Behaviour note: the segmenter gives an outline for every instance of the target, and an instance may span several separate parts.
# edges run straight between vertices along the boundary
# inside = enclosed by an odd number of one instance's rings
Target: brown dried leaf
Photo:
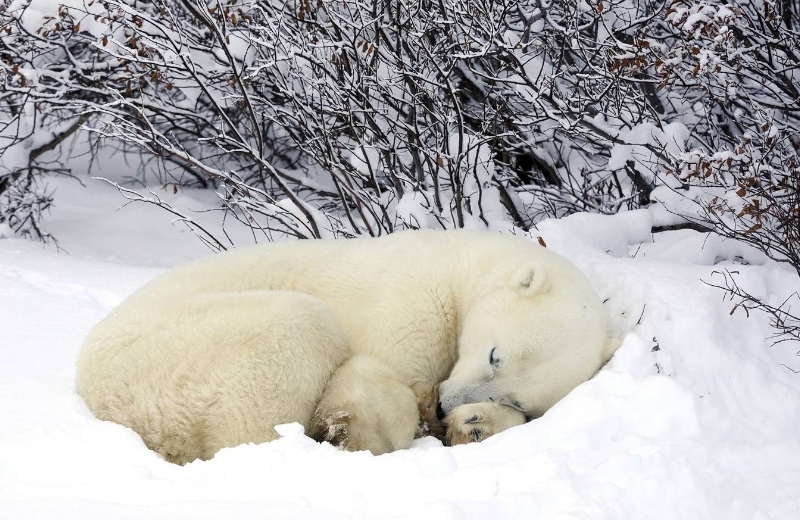
[[[760,223],[761,222],[757,223],[745,232],[745,235],[751,234],[761,229],[762,228],[762,224]]]

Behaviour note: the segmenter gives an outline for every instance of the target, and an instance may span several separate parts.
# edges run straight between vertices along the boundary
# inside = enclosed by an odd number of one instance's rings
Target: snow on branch
[[[529,227],[539,219],[584,210],[611,213],[648,202],[657,174],[684,144],[656,89],[659,82],[653,65],[646,62],[645,43],[667,45],[646,37],[648,22],[668,26],[657,18],[659,2],[574,5],[507,0],[450,0],[412,4],[397,0],[362,3],[349,0],[239,2],[234,0],[197,1],[72,0],[63,4],[17,2],[2,14],[5,97],[14,101],[3,115],[9,123],[35,120],[30,133],[19,133],[15,141],[27,148],[35,133],[79,114],[100,142],[141,152],[144,161],[160,160],[157,182],[216,188],[224,207],[245,225],[299,237],[378,235],[409,227],[482,227],[494,225]],[[18,160],[8,169],[18,175]]]

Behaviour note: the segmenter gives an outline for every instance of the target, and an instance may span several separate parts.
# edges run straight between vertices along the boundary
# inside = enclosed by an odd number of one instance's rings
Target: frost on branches
[[[49,203],[43,174],[66,170],[67,162],[56,157],[63,140],[79,131],[91,136],[94,151],[115,147],[138,154],[142,182],[172,187],[205,187],[216,191],[224,220],[251,227],[255,241],[289,235],[299,237],[378,235],[405,228],[530,226],[543,217],[586,211],[609,213],[647,205],[657,199],[669,205],[670,193],[693,197],[699,208],[682,216],[722,233],[749,241],[775,258],[796,263],[797,193],[798,2],[632,1],[543,2],[530,0],[356,1],[350,0],[250,1],[16,0],[0,8],[2,103],[0,107],[0,218],[19,232],[34,231],[38,214]],[[172,209],[156,198],[123,189],[124,195]],[[230,239],[202,234],[207,243],[220,247]]]
[[[775,260],[788,263],[800,274],[800,122],[800,107],[800,34],[799,3],[795,1],[729,2],[675,2],[666,10],[666,19],[680,37],[654,64],[664,90],[683,94],[694,110],[698,120],[689,123],[694,133],[689,150],[677,157],[674,186],[699,187],[691,192],[698,211],[683,216],[707,225],[723,236],[747,242]],[[734,272],[724,271],[716,283],[738,301],[733,310],[758,308],[771,315],[778,339],[800,338],[800,316],[797,312],[798,297],[796,293],[783,301],[769,302],[751,294],[737,283]]]
[[[1,12],[4,96],[14,102],[3,104],[4,132],[23,153],[3,154],[3,178],[19,178],[24,171],[42,174],[44,153],[30,160],[36,134],[20,135],[13,122],[27,117],[26,103],[37,116],[35,126],[57,137],[80,118],[100,146],[140,151],[144,182],[215,188],[225,213],[269,238],[275,232],[302,237],[377,235],[404,228],[485,226],[500,222],[526,228],[544,216],[584,210],[610,213],[648,203],[658,172],[682,146],[685,132],[660,101],[652,67],[643,62],[637,39],[661,4],[653,2],[545,3],[525,1],[359,2],[348,0],[308,2],[264,1],[16,1]],[[627,62],[636,63],[642,70],[630,71]]]
[[[768,2],[737,5],[720,2],[674,3],[667,12],[667,19],[684,37],[656,64],[666,87],[684,91],[701,116],[693,126],[697,135],[688,152],[679,155],[676,173],[682,183],[705,188],[699,193],[700,213],[693,216],[712,225],[718,232],[750,243],[774,259],[789,262],[800,273],[800,159],[796,153],[800,144],[800,77],[797,72],[800,65],[797,8],[796,2]]]

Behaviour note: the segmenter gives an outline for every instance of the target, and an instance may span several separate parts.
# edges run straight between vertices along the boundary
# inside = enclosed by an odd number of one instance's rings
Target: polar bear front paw
[[[515,409],[493,403],[472,403],[459,406],[454,409],[445,417],[443,421],[447,428],[446,437],[447,444],[451,446],[481,441],[491,436],[501,432],[511,427],[526,423],[526,419],[524,414]]]
[[[485,438],[494,434],[487,429],[488,425],[481,414],[468,414],[470,415],[467,419],[455,418],[451,420],[445,419],[445,422],[448,426],[446,436],[447,444],[452,446],[455,445],[481,441]]]

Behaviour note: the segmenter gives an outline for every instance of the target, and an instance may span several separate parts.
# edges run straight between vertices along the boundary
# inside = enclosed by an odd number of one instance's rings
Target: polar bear
[[[283,242],[238,249],[191,263],[164,274],[134,293],[89,333],[78,359],[77,390],[97,417],[132,427],[150,448],[177,464],[211,457],[223,447],[275,439],[275,424],[299,421],[312,436],[350,450],[367,450],[378,454],[408,447],[419,431],[428,431],[455,444],[477,441],[538,416],[582,382],[590,378],[611,355],[614,343],[607,338],[607,316],[599,298],[584,275],[564,258],[529,240],[482,231],[405,231],[378,238]]]

